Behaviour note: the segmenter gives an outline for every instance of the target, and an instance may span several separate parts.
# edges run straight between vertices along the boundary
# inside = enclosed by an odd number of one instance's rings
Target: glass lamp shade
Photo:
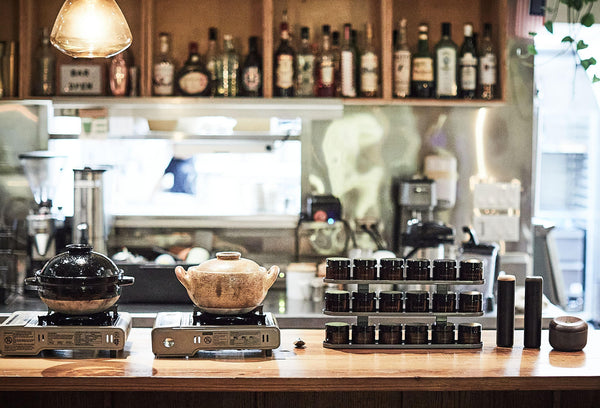
[[[91,58],[102,57],[107,58],[117,54],[130,46],[132,41],[131,31],[123,14],[114,0],[66,0],[57,17],[50,36],[51,43],[62,52],[72,57],[79,58]]]

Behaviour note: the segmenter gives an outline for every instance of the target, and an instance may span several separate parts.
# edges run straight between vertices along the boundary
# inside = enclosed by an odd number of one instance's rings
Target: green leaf
[[[596,63],[596,62],[595,58],[592,57],[587,59],[581,60],[581,64],[584,69],[587,70],[591,65],[595,65]]]
[[[586,27],[589,27],[593,25],[595,21],[594,16],[593,14],[589,13],[587,13],[581,17],[581,24]]]
[[[527,47],[528,54],[531,55],[537,55],[537,52],[534,44],[529,44]]]
[[[586,44],[583,40],[579,40],[576,46],[577,51],[587,48],[588,48],[588,44]]]
[[[600,82],[600,79],[595,73],[592,79],[592,83],[595,83]]]
[[[538,34],[535,32],[529,32],[529,34],[528,32],[529,36],[534,37]]]
[[[573,43],[575,40],[570,36],[565,36],[561,41],[561,42],[565,43],[563,42]]]
[[[544,26],[547,30],[548,32],[553,33],[553,22],[551,21],[546,21],[544,24]]]

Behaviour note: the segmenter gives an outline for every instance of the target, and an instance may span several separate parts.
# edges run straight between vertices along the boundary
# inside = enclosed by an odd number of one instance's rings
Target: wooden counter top
[[[480,350],[335,350],[323,348],[324,330],[282,330],[281,346],[268,358],[256,352],[225,351],[218,353],[203,352],[201,357],[189,358],[155,358],[151,350],[150,329],[133,329],[121,357],[111,358],[107,354],[59,352],[46,353],[43,357],[0,357],[0,391],[48,391],[53,390],[76,391],[224,391],[360,391],[460,391],[495,390],[600,390],[600,331],[590,331],[586,348],[582,352],[570,353],[553,351],[548,342],[548,331],[543,331],[541,350],[522,349],[522,331],[516,332],[514,349],[495,348],[495,331],[483,331],[484,348]],[[295,349],[293,343],[300,336],[306,343],[306,349]]]

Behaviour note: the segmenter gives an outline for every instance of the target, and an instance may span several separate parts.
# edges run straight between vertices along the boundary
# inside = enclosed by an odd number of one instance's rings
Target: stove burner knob
[[[167,348],[169,348],[173,347],[175,343],[173,339],[171,338],[165,338],[163,342],[163,345]]]

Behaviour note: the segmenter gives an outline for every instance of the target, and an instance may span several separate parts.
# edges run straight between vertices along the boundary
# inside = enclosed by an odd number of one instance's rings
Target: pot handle
[[[265,282],[265,291],[266,291],[273,285],[279,274],[280,269],[278,265],[273,265],[267,272],[267,274]]]
[[[178,265],[175,269],[175,273],[177,278],[180,282],[186,289],[189,287],[188,280],[188,273],[183,267]]]
[[[133,285],[135,281],[135,278],[130,276],[121,276],[118,281],[118,284],[121,286],[126,286]]]
[[[38,286],[37,277],[38,276],[33,276],[35,277],[26,277],[24,281],[26,285],[37,286]]]

